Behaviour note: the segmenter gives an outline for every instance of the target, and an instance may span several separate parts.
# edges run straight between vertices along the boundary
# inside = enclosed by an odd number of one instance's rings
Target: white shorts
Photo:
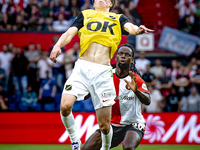
[[[111,106],[115,103],[114,100],[116,96],[116,94],[113,79],[112,67],[108,65],[104,65],[90,62],[84,60],[78,59],[73,70],[71,75],[66,82],[64,86],[63,93],[61,94],[69,94],[73,95],[77,97],[77,100],[84,100],[84,97],[90,93],[91,97],[95,110],[101,108],[105,106]]]

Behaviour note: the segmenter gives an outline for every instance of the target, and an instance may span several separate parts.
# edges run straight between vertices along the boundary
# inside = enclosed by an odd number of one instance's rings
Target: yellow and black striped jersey
[[[80,56],[84,53],[90,44],[95,42],[111,48],[111,51],[110,58],[112,58],[121,40],[121,38],[122,34],[129,35],[127,34],[129,33],[124,30],[124,24],[130,21],[129,20],[128,18],[121,14],[117,14],[110,12],[101,12],[90,9],[87,10],[83,11],[76,17],[76,18],[71,26],[71,27],[74,26],[78,28],[78,34],[80,38],[80,47],[81,51],[79,55]]]

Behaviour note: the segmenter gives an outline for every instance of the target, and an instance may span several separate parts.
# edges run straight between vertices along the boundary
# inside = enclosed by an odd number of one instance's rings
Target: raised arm
[[[155,31],[150,29],[149,29],[144,26],[145,25],[140,25],[138,28],[138,26],[133,24],[129,22],[127,22],[126,24],[125,22],[124,28],[129,34],[133,35],[137,35],[145,33],[147,34],[153,32]]]
[[[61,54],[61,47],[62,47],[68,44],[77,33],[78,32],[78,28],[76,27],[71,27],[64,33],[63,33],[57,42],[54,46],[52,51],[50,55],[51,62],[52,60],[55,64],[57,62],[56,58]]]
[[[142,92],[138,89],[138,84],[137,86],[136,78],[133,72],[130,71],[131,78],[131,82],[130,82],[125,79],[124,80],[128,85],[130,88],[135,94],[138,98],[142,104],[149,105],[151,102],[151,98],[149,94]]]

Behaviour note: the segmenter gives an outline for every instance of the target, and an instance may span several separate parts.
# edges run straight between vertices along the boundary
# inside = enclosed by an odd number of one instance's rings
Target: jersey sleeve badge
[[[143,83],[142,86],[143,89],[148,91],[147,87],[145,83]]]

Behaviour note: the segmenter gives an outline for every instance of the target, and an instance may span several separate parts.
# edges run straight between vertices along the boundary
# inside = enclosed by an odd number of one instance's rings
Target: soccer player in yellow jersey
[[[66,32],[62,34],[58,41],[54,46],[52,51],[50,55],[51,60],[56,63],[56,59],[61,53],[61,48],[69,43],[74,36],[78,33],[80,38],[80,45],[81,51],[79,55],[79,58],[75,64],[74,70],[71,75],[65,83],[62,95],[61,102],[61,118],[69,134],[73,150],[80,150],[80,141],[76,134],[74,125],[75,123],[74,118],[71,111],[73,105],[76,100],[83,100],[86,95],[90,93],[94,107],[96,111],[97,119],[101,133],[102,141],[102,145],[101,150],[107,150],[110,148],[113,131],[110,125],[111,111],[111,106],[115,103],[114,100],[116,96],[113,80],[112,68],[110,64],[110,60],[113,56],[121,40],[122,34],[129,34],[136,35],[145,33],[154,32],[142,25],[139,27],[129,22],[128,18],[120,14],[116,14],[111,12],[115,6],[116,0],[93,0],[93,5],[96,10],[91,10],[91,9],[83,11],[77,16],[75,20],[70,27]]]

